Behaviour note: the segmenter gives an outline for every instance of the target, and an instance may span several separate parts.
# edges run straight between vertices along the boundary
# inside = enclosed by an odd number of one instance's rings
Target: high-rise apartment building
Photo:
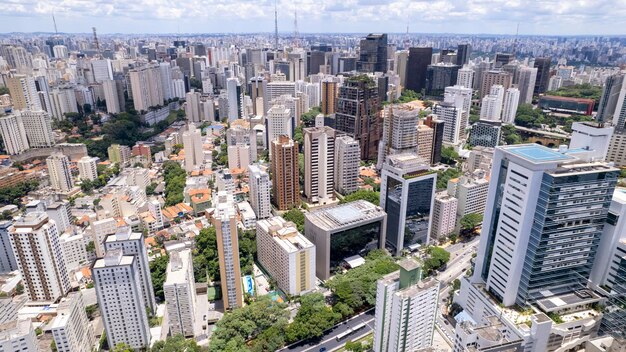
[[[460,140],[461,128],[461,121],[463,117],[463,111],[452,102],[443,101],[433,107],[433,112],[439,120],[443,122],[443,130],[442,141],[451,144],[458,144]]]
[[[267,96],[267,80],[262,77],[254,77],[250,79],[249,89],[252,102],[253,106],[253,111],[256,116],[265,116],[269,108],[269,100]]]
[[[409,54],[406,75],[406,89],[421,93],[426,86],[426,77],[428,65],[431,65],[433,51],[432,47],[419,47],[415,48],[409,48]]]
[[[220,277],[222,294],[224,305],[224,309],[234,309],[243,305],[243,296],[240,267],[237,225],[237,215],[232,194],[225,192],[219,192],[217,196],[217,203],[212,222],[216,230],[218,255],[219,259]]]
[[[432,346],[436,319],[440,285],[439,281],[433,278],[423,279],[420,266],[415,260],[406,259],[400,262],[400,270],[387,275],[377,281],[376,305],[373,351],[378,352],[389,352],[416,351]]]
[[[447,190],[448,194],[458,199],[457,216],[460,218],[471,213],[478,214],[483,214],[485,211],[489,186],[489,181],[487,172],[484,170],[479,170],[470,174],[464,175],[459,178],[452,179],[448,181]]]
[[[249,175],[248,176],[249,182],[249,202],[256,215],[257,219],[264,219],[271,216],[270,190],[271,186],[271,182],[268,173],[256,164],[253,164],[248,166]]]
[[[345,260],[356,255],[363,256],[372,249],[383,249],[385,239],[387,216],[382,208],[364,200],[358,200],[353,202],[312,211],[305,214],[305,235],[315,246],[316,276],[323,280],[329,279],[331,270],[339,266]]]
[[[163,85],[160,66],[151,64],[139,67],[130,70],[129,75],[133,101],[135,110],[140,111],[148,111],[150,107],[162,105],[164,101],[164,96]]]
[[[428,115],[424,123],[433,130],[432,147],[432,154],[430,160],[431,164],[435,164],[440,163],[441,159],[441,152],[443,144],[443,140],[445,123],[443,120],[439,120],[436,115]]]
[[[358,182],[360,162],[360,149],[358,141],[349,136],[340,136],[335,138],[335,189],[341,194],[345,195],[354,192],[358,189]]]
[[[458,70],[457,81],[456,79],[456,84],[466,88],[473,88],[474,75],[475,73],[473,69],[469,67],[465,66]]]
[[[433,150],[433,144],[434,130],[430,127],[424,124],[419,124],[417,127],[417,155],[425,160],[426,162],[431,163]]]
[[[130,226],[118,227],[114,234],[108,236],[104,242],[105,251],[108,252],[117,249],[122,249],[124,256],[134,256],[138,275],[141,287],[141,293],[147,309],[153,315],[156,311],[156,304],[152,282],[147,251],[144,241],[145,239],[143,233],[139,232],[133,232]]]
[[[347,134],[359,142],[361,149],[361,160],[374,160],[377,156],[377,148],[382,134],[381,121],[379,109],[379,100],[378,89],[375,82],[367,76],[361,75],[349,78],[344,82],[345,84],[340,88],[336,116],[336,130]]]
[[[378,166],[380,169],[386,158],[386,156],[406,152],[414,152],[417,147],[417,128],[419,117],[419,110],[414,108],[401,105],[393,105],[386,107],[383,111],[383,131],[378,152]]]
[[[483,97],[481,107],[480,116],[480,120],[499,121],[501,117],[505,91],[503,86],[499,85],[493,85],[490,90],[489,95]]]
[[[30,319],[26,318],[19,318],[0,324],[0,350],[5,351],[18,352],[16,351],[34,352],[38,351],[36,332]]]
[[[202,135],[200,130],[196,128],[194,124],[190,123],[188,126],[188,130],[183,133],[182,137],[185,154],[185,170],[189,172],[202,167],[204,163],[204,155],[203,150]]]
[[[50,220],[47,214],[42,212],[31,212],[15,220],[9,232],[12,248],[16,258],[17,264],[23,279],[24,289],[30,301],[56,302],[70,290],[70,280],[66,269],[63,255],[59,241],[59,234],[55,222]]]
[[[491,91],[491,87],[494,85],[498,85],[502,86],[505,90],[511,87],[512,82],[512,78],[511,74],[505,71],[497,70],[491,70],[483,73],[482,78],[480,89],[480,97],[481,99],[487,96]]]
[[[92,268],[92,273],[97,299],[109,346],[116,346],[123,343],[134,349],[140,349],[149,347],[151,337],[146,306],[142,292],[142,286],[136,256],[132,255],[124,255],[122,248],[108,250],[104,257],[96,260]]]
[[[10,114],[5,116],[0,116],[0,132],[1,133],[5,152],[10,155],[17,155],[29,149],[28,141],[21,115],[17,114]]]
[[[520,97],[519,104],[530,104],[532,101],[536,81],[537,77],[537,71],[538,71],[536,67],[522,67],[518,73],[518,86],[520,93]]]
[[[203,120],[200,97],[201,99],[201,94],[192,90],[185,95],[185,101],[186,99],[185,108],[185,113],[188,121],[193,122],[200,122]]]
[[[46,162],[48,170],[48,174],[50,179],[50,186],[55,190],[64,192],[68,192],[74,187],[73,178],[71,172],[69,159],[66,155],[59,153],[54,153],[47,158],[46,157]]]
[[[196,293],[192,257],[190,248],[184,250],[171,252],[169,262],[166,271],[166,279],[163,285],[163,289],[167,308],[169,329],[172,335],[180,334],[186,337],[193,337],[196,312]]]
[[[79,178],[82,180],[87,180],[92,181],[98,178],[97,170],[97,163],[100,158],[94,157],[85,156],[78,161],[77,164],[79,172]]]
[[[38,111],[29,110],[20,111],[15,113],[20,115],[28,141],[30,148],[45,148],[53,146],[55,142],[52,130],[51,122],[51,118],[47,111],[40,110]]]
[[[456,107],[460,109],[461,113],[460,123],[459,128],[459,138],[463,139],[466,135],[466,130],[469,125],[469,117],[472,103],[473,91],[472,89],[463,87],[458,85],[454,85],[445,88],[444,98],[444,102],[453,103]]]
[[[608,76],[604,84],[602,96],[599,103],[596,118],[597,121],[602,122],[611,122],[618,106],[617,106],[622,89],[625,77],[623,73]]]
[[[12,77],[8,77],[6,83],[10,93],[14,110],[30,110],[39,111],[44,109],[39,98],[34,78],[26,75],[13,75]]]
[[[535,58],[534,63],[534,67],[537,68],[537,76],[534,91],[535,94],[539,94],[544,93],[548,90],[548,87],[550,76],[551,57],[540,57],[539,58]]]
[[[453,233],[455,230],[457,215],[458,200],[450,195],[446,192],[438,192],[435,197],[434,204],[431,237],[434,241],[445,237]]]
[[[593,151],[577,149],[557,151],[535,144],[496,147],[487,202],[496,206],[486,208],[475,269],[472,282],[485,282],[485,288],[505,306],[524,305],[531,301],[545,297],[547,290],[552,295],[566,293],[573,287],[584,286],[589,278],[617,179],[619,170],[604,163],[592,161]]]
[[[227,115],[221,117],[227,117],[229,122],[232,122],[240,117],[240,107],[241,103],[240,100],[241,90],[241,86],[237,78],[228,78],[226,82],[227,93],[228,99],[228,108]]]
[[[73,292],[61,301],[57,309],[57,315],[52,321],[49,326],[58,352],[91,352],[96,339],[85,310],[85,306],[81,292]]]
[[[267,111],[267,123],[268,127],[267,131],[268,137],[268,144],[273,142],[278,136],[285,136],[292,137],[295,126],[292,118],[292,114],[290,109],[283,105],[274,105]]]
[[[316,280],[315,273],[315,246],[304,236],[298,231],[296,225],[277,216],[264,220],[258,221],[256,225],[258,257],[259,262],[263,267],[277,283],[278,288],[292,296],[300,295],[314,289]]]
[[[337,82],[329,80],[321,81],[322,94],[321,103],[321,110],[322,114],[326,115],[330,115],[336,113],[337,95],[338,91],[337,86]]]
[[[331,202],[335,200],[334,186],[335,176],[335,140],[336,134],[335,130],[327,126],[321,127],[312,127],[303,129],[304,137],[304,195],[307,199],[309,203],[318,203],[323,204]]]
[[[387,34],[370,34],[360,41],[360,52],[359,59],[357,62],[357,71],[362,72],[378,72],[387,73]]]
[[[11,272],[18,269],[16,259],[11,246],[10,234],[10,230],[12,223],[11,221],[0,221],[0,273],[6,273]]]
[[[272,156],[271,161],[272,187],[272,194],[273,202],[279,210],[286,210],[298,204],[300,200],[298,156],[298,143],[285,136],[280,136],[271,142],[270,146]]]
[[[504,94],[504,102],[502,110],[502,122],[506,124],[513,124],[515,120],[517,110],[520,99],[520,91],[516,88],[508,88]]]
[[[414,249],[419,246],[428,244],[432,220],[432,215],[436,186],[436,174],[429,172],[429,162],[419,157],[415,154],[407,153],[388,156],[382,169],[381,178],[380,204],[387,214],[386,247],[395,255],[399,255],[404,248]]]

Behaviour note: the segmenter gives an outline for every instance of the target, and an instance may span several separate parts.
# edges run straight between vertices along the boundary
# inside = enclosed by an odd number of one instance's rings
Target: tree
[[[10,94],[9,89],[6,87],[0,87],[0,95],[9,94]]]
[[[443,248],[434,246],[427,247],[426,253],[428,254],[428,258],[424,260],[423,265],[423,270],[428,274],[429,274],[445,265],[449,261],[450,257],[450,253]]]
[[[183,335],[178,334],[178,335],[168,337],[166,340],[162,340],[158,341],[151,347],[150,352],[177,352],[181,351],[192,352],[198,352],[207,350],[198,346],[194,339],[186,339]]]
[[[242,275],[253,275],[253,265],[257,255],[256,230],[248,230],[242,231],[238,231],[239,245],[239,252],[240,266]]]
[[[214,227],[210,227],[208,228],[203,228],[195,238],[195,247],[193,251],[193,259],[194,275],[196,282],[207,282],[209,278],[214,281],[218,281],[220,278],[219,263],[217,245],[216,231]]]
[[[482,223],[483,219],[483,214],[470,213],[462,217],[460,221],[461,229],[461,235],[466,236],[472,234],[478,226]]]
[[[17,295],[22,295],[24,292],[24,288],[23,284],[19,283],[16,286],[15,291]]]
[[[312,107],[308,112],[301,114],[301,124],[305,127],[313,127],[315,123],[315,117],[321,113],[321,108],[319,107]]]
[[[155,298],[161,301],[164,301],[164,297],[163,284],[166,279],[166,275],[167,267],[169,260],[169,256],[165,255],[155,258],[150,264],[150,269],[151,275],[154,291]]]
[[[294,223],[297,227],[299,232],[303,234],[304,234],[304,216],[303,212],[296,208],[293,208],[283,214],[283,218],[287,221],[290,221]]]
[[[112,351],[113,352],[134,352],[134,350],[128,345],[124,343],[120,343],[114,347]]]
[[[348,351],[356,352],[360,352],[364,351],[364,349],[362,343],[358,342],[353,342],[350,340],[348,340],[345,344],[345,349]]]
[[[86,314],[89,320],[93,320],[98,309],[98,305],[97,304],[93,304],[93,305],[86,306],[85,309]]]
[[[57,352],[58,350],[56,344],[54,340],[52,340],[50,344],[50,350],[53,352]]]
[[[459,154],[455,151],[453,147],[443,147],[441,150],[441,162],[450,165],[456,165],[457,162],[460,158]]]
[[[94,253],[95,251],[95,245],[94,241],[89,241],[87,245],[86,244],[86,249],[88,253]]]
[[[163,163],[163,171],[165,183],[165,206],[171,206],[183,202],[184,198],[183,192],[184,190],[186,178],[186,172],[176,161],[167,161]]]
[[[508,145],[521,144],[523,141],[521,137],[517,131],[514,125],[503,125],[501,129],[502,136],[502,140]]]
[[[358,200],[365,200],[375,205],[380,205],[380,195],[378,192],[366,190],[361,189],[347,195],[342,199],[340,203],[343,204],[351,202]]]
[[[288,343],[311,338],[321,337],[324,331],[333,326],[335,322],[341,319],[341,315],[334,312],[331,308],[326,305],[324,296],[320,293],[312,293],[301,296],[300,301],[301,305],[296,316],[285,332],[286,338]]]
[[[436,188],[439,190],[448,188],[447,187],[448,181],[454,178],[459,178],[462,174],[461,170],[457,168],[448,168],[447,170],[443,171],[438,171],[437,173],[437,177]]]

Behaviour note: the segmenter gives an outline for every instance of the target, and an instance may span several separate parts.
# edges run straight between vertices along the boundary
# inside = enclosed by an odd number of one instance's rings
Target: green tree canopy
[[[287,221],[293,222],[297,227],[299,232],[303,234],[304,234],[304,222],[305,218],[303,212],[297,208],[293,208],[283,214],[283,218]]]
[[[472,232],[481,224],[483,220],[483,215],[481,214],[471,213],[462,217],[460,221],[461,228],[462,232],[465,232],[462,234],[468,234]]]
[[[173,336],[169,337],[164,341],[162,340],[158,341],[151,347],[150,352],[179,352],[183,351],[188,352],[202,352],[207,350],[207,349],[199,347],[196,342],[192,339],[187,339],[180,334]]]
[[[196,282],[207,282],[208,278],[214,281],[220,280],[219,261],[217,247],[216,231],[214,227],[202,228],[199,233],[195,238],[195,247],[193,251],[193,258],[194,274]]]
[[[461,160],[459,154],[455,151],[453,147],[442,147],[441,152],[441,161],[446,164],[451,165],[456,165],[457,161]]]
[[[166,279],[166,275],[167,267],[169,260],[169,256],[164,255],[154,259],[150,263],[150,269],[153,286],[155,297],[158,300],[163,301],[165,300],[164,296],[163,285]]]
[[[432,273],[435,270],[439,269],[449,261],[450,257],[450,253],[443,248],[434,246],[427,247],[426,253],[428,254],[428,258],[424,260],[423,265],[423,270],[428,274]]]
[[[365,200],[375,205],[380,205],[380,193],[378,192],[361,189],[347,195],[342,199],[340,203],[343,204],[351,202],[358,200]]]

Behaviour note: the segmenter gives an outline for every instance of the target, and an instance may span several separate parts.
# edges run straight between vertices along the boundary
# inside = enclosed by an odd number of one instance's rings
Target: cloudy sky
[[[294,10],[298,11],[298,24],[300,32],[405,32],[408,23],[411,32],[446,33],[476,33],[515,34],[516,23],[520,22],[520,34],[626,34],[626,0],[378,0],[277,0],[280,32],[293,32]],[[94,25],[100,33],[176,33],[273,32],[274,0],[36,0],[0,0],[0,33],[15,32],[53,31],[52,15],[54,11],[59,31],[66,32],[89,32]]]

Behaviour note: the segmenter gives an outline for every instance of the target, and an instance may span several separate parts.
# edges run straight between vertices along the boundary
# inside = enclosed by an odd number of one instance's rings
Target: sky
[[[584,35],[598,34],[617,35],[626,34],[626,0],[374,0],[277,0],[279,31],[293,33],[295,12],[297,11],[299,33],[359,33],[376,32],[399,33],[405,32],[408,24],[410,33],[514,34],[519,23],[519,33],[533,35]],[[59,32],[74,33],[88,33],[95,25],[99,34],[114,33],[236,33],[274,32],[274,0],[42,0],[0,0],[0,33],[15,32],[54,32],[52,13],[55,17]]]

